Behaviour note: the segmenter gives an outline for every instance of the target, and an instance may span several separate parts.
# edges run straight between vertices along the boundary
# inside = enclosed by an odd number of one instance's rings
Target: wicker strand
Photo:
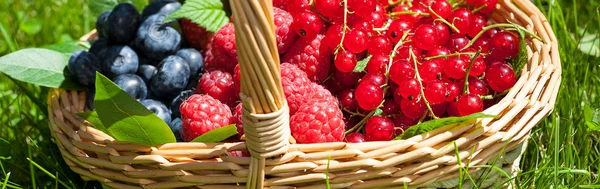
[[[240,96],[243,103],[242,121],[246,138],[246,145],[252,156],[248,173],[246,187],[251,189],[264,187],[266,158],[283,154],[288,151],[290,134],[289,125],[289,111],[282,89],[279,64],[279,56],[276,43],[272,11],[272,4],[270,0],[230,0],[234,17],[234,23],[238,56],[240,61],[240,71],[242,75],[241,92]]]

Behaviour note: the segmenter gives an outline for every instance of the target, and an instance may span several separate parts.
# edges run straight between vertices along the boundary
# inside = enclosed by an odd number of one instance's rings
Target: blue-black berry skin
[[[183,142],[182,135],[181,137],[182,130],[182,126],[183,124],[181,119],[179,118],[175,118],[169,125],[169,126],[171,129],[176,138],[177,142]]]
[[[118,76],[113,79],[113,82],[126,92],[135,99],[140,100],[146,99],[148,91],[146,83],[144,82],[142,78],[136,75],[132,74],[124,74]]]
[[[98,18],[96,24],[96,29],[99,37],[104,37],[104,26],[108,17],[110,13],[110,11],[104,11]]]
[[[163,14],[168,15],[174,12],[179,9],[180,9],[181,5],[182,4],[177,1],[173,0],[156,0],[146,6],[142,12],[142,20],[146,19],[152,15],[157,14]]]
[[[102,65],[103,73],[110,78],[113,78],[119,75],[126,74],[135,74],[138,68],[139,64],[139,60],[137,55],[135,51],[128,46],[111,46],[102,54],[102,58],[103,62]]]
[[[150,79],[150,89],[155,96],[160,98],[163,100],[170,100],[177,96],[186,86],[189,80],[189,73],[190,71],[189,66],[185,60],[178,56],[172,56],[168,57],[161,62],[158,67],[158,71],[156,75]]]
[[[72,54],[67,65],[71,75],[75,78],[77,82],[84,86],[93,86],[95,82],[95,78],[96,72],[100,71],[100,63],[97,57],[91,53],[84,51],[79,50]]]
[[[153,112],[156,116],[163,120],[164,122],[168,124],[171,123],[171,113],[167,107],[161,102],[156,100],[150,99],[146,99],[139,102],[143,105],[149,110]]]
[[[94,104],[94,100],[96,92],[95,85],[94,86],[90,86],[86,92],[86,107],[91,110],[93,110],[95,109]]]
[[[157,71],[156,67],[152,65],[146,64],[140,64],[137,71],[137,75],[141,77],[145,82],[149,82],[151,78],[155,75],[156,75]]]
[[[134,38],[140,23],[140,16],[139,12],[136,7],[131,4],[127,3],[121,3],[115,7],[109,15],[105,23],[103,28],[104,34],[110,41],[116,44],[127,44],[133,40]]]
[[[182,49],[178,51],[177,51],[176,55],[182,57],[189,64],[190,70],[190,78],[192,78],[198,74],[196,73],[202,72],[204,66],[203,57],[200,52],[195,49],[191,48],[185,48],[187,49]]]
[[[192,90],[184,90],[186,91],[182,91],[178,96],[174,98],[170,104],[170,109],[172,113],[172,117],[180,117],[180,105],[187,99],[194,94],[194,91]]]
[[[151,60],[161,60],[170,55],[175,54],[179,49],[181,45],[181,37],[180,33],[172,27],[162,21],[166,18],[166,14],[156,14],[149,17],[143,22],[138,31],[134,42],[136,47],[141,50],[144,55]]]
[[[102,61],[102,53],[104,53],[109,46],[108,40],[104,37],[102,37],[95,41],[94,41],[90,48],[88,52],[92,53],[93,54]]]

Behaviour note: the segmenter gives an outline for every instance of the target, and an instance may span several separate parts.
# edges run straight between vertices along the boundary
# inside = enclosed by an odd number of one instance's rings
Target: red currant
[[[366,82],[374,84],[378,86],[381,86],[385,84],[386,80],[384,75],[383,74],[369,73],[365,75],[360,81],[362,84],[362,82]]]
[[[460,56],[455,56],[448,58],[447,62],[444,68],[444,73],[449,77],[453,79],[461,79],[465,78],[466,74],[466,70],[468,66],[469,62],[469,57],[467,56],[462,55]]]
[[[354,84],[358,83],[358,82],[363,75],[363,73],[357,72],[346,72],[346,73],[335,70],[334,74],[333,75],[333,79],[341,83],[341,85],[348,88],[354,86]]]
[[[358,107],[358,105],[354,95],[354,90],[352,89],[345,89],[347,90],[340,91],[337,95],[338,101],[339,101],[342,108],[351,111],[355,111]]]
[[[362,17],[366,17],[367,16],[375,10],[376,6],[376,1],[374,0],[348,0],[348,4],[349,10]]]
[[[386,14],[384,13],[378,12],[374,12],[369,15],[363,18],[373,25],[373,27],[378,28],[380,28],[384,26],[386,21]]]
[[[424,50],[430,50],[434,48],[435,46],[439,45],[441,45],[437,43],[440,42],[438,37],[436,28],[431,24],[423,24],[419,26],[418,26],[413,37],[413,44],[418,48]]]
[[[325,37],[325,41],[328,46],[332,49],[336,49],[337,47],[341,42],[343,30],[343,26],[340,24],[334,24],[328,28]]]
[[[471,20],[471,26],[472,26],[468,32],[467,35],[471,37],[475,37],[481,30],[482,32],[483,27],[485,27],[488,25],[487,22],[488,21],[484,14],[477,13],[473,15],[473,20]]]
[[[445,112],[446,112],[448,108],[448,103],[446,102],[442,102],[444,103],[435,104],[431,104],[431,107],[434,115],[438,117],[439,117],[443,116]]]
[[[491,38],[490,42],[491,48],[492,46],[491,54],[499,59],[503,59],[514,58],[518,55],[519,51],[519,39],[514,33],[505,31],[503,31],[496,34]]]
[[[348,51],[342,50],[343,51],[339,51],[335,58],[334,63],[337,69],[342,72],[352,72],[355,67],[356,67],[357,61],[355,54],[352,53]]]
[[[391,115],[396,114],[400,112],[400,108],[399,104],[394,101],[394,99],[388,98],[387,100],[386,98],[381,109],[382,109],[383,115]]]
[[[411,65],[413,60],[410,54],[410,49],[412,49],[412,52],[415,56],[418,62],[419,61],[422,59],[422,53],[419,49],[412,46],[413,45],[408,45],[406,46],[405,46],[398,48],[396,55],[394,58],[394,60],[407,60],[411,62]]]
[[[288,7],[287,11],[294,16],[295,16],[300,13],[301,13],[306,10],[308,10],[310,6],[308,0],[289,0],[288,3]]]
[[[323,22],[317,14],[309,10],[305,10],[294,17],[294,21],[291,26],[296,33],[302,37],[304,37],[308,39],[312,39],[313,38],[319,33],[321,29],[324,25]]]
[[[454,10],[452,14],[448,19],[448,21],[452,24],[458,29],[460,34],[467,34],[470,29],[471,25],[471,21],[473,16],[473,14],[470,9],[464,8],[459,8]]]
[[[474,77],[469,77],[469,81],[468,85],[469,91],[471,94],[475,94],[479,96],[483,96],[488,95],[488,87],[486,83],[485,82]],[[465,81],[463,80],[465,79],[461,80],[461,83]]]
[[[348,134],[345,138],[345,141],[349,143],[361,143],[366,141],[366,136],[360,133],[350,133],[352,134]]]
[[[404,60],[397,60],[399,61],[394,61],[390,68],[389,75],[390,79],[397,84],[401,84],[403,80],[411,79],[415,77],[414,67],[408,62]]]
[[[498,63],[496,64],[492,64],[491,66],[486,72],[485,80],[492,89],[497,92],[503,92],[511,88],[515,85],[516,81],[516,76],[515,72],[509,65],[502,63]]]
[[[378,35],[380,36],[375,36],[371,38],[370,38],[367,51],[368,49],[369,54],[374,55],[382,54],[387,56],[391,51],[392,49],[392,44],[388,37],[383,35]]]
[[[411,99],[413,100],[409,99],[403,98],[400,104],[402,113],[407,117],[411,119],[416,119],[422,117],[427,112],[427,108],[426,105],[419,95],[415,97],[417,98]]]
[[[327,17],[331,17],[336,15],[343,14],[343,5],[341,0],[314,0],[314,5],[317,11],[323,16]]]
[[[373,110],[377,108],[381,103],[383,99],[384,96],[382,88],[378,85],[374,84],[370,82],[360,82],[357,87],[355,92],[355,96],[358,104],[359,106],[360,107],[366,110]]]
[[[477,77],[481,75],[485,72],[486,68],[486,64],[484,58],[480,56],[478,56],[473,63],[473,64],[470,70],[469,74],[470,76]]]
[[[404,34],[404,32],[408,31],[413,28],[413,23],[408,21],[409,20],[403,20],[399,19],[401,20],[396,20],[392,21],[387,31],[386,32],[389,38],[392,42],[396,43],[401,39]]]
[[[365,31],[359,29],[355,29],[347,33],[343,42],[345,49],[353,53],[359,53],[365,50],[367,46],[366,44],[367,44],[368,37]]]
[[[413,78],[411,79],[404,80],[398,85],[401,86],[397,89],[400,94],[403,98],[411,100],[415,98],[421,96],[419,95],[420,93],[421,87],[417,79]]]
[[[355,30],[361,30],[369,34],[373,31],[373,25],[367,21],[361,18],[354,21],[350,24],[354,31]]]
[[[488,14],[492,13],[495,9],[497,2],[497,0],[467,0],[467,4],[468,3],[472,5],[476,8],[482,7],[483,6],[487,6],[479,11],[482,13],[487,14]]]
[[[429,51],[424,55],[427,57],[431,57],[435,56],[446,55],[451,54],[450,50],[447,48],[443,46],[438,46]]]
[[[443,72],[443,68],[439,61],[435,60],[429,60],[425,61],[420,65],[418,67],[419,74],[424,83],[428,83],[437,80],[441,80],[442,72]]]
[[[471,40],[464,35],[460,34],[452,34],[449,39],[446,43],[445,46],[453,52],[458,52],[467,45],[470,41]]]
[[[446,0],[437,0],[432,4],[431,5],[431,9],[441,17],[445,19],[449,17],[452,13],[452,5]]]
[[[477,39],[473,44],[473,47],[476,49],[481,50],[482,53],[486,53],[489,52],[490,48],[489,42],[490,44],[490,38],[488,36],[484,35],[483,35]]]
[[[373,54],[367,65],[367,72],[370,73],[382,75],[386,73],[387,67],[387,66],[389,63],[389,56],[380,54],[375,54],[374,56]]]
[[[388,141],[394,138],[394,124],[389,118],[382,116],[374,116],[368,119],[365,127],[366,139],[369,141]]]
[[[453,102],[457,100],[457,98],[462,92],[463,85],[459,83],[455,82],[450,82],[448,83],[447,84],[447,92],[446,97],[445,97],[447,102]]]
[[[438,21],[434,21],[433,24],[434,27],[437,33],[438,42],[435,44],[439,45],[443,45],[447,43],[450,37],[450,33],[449,29],[447,25],[443,23]]]
[[[478,96],[474,94],[463,94],[459,99],[456,105],[456,110],[457,108],[459,116],[464,116],[483,111],[483,103],[482,99]]]
[[[430,104],[438,104],[442,103],[446,101],[447,87],[442,81],[436,81],[429,83],[424,89],[424,91],[425,97]]]

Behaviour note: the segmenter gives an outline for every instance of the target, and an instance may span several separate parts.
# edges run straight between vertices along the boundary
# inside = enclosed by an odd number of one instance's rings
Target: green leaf
[[[365,69],[367,65],[367,64],[372,57],[372,55],[370,55],[361,60],[357,62],[357,63],[353,71],[354,72],[363,72]]]
[[[600,35],[598,34],[591,34],[586,32],[581,39],[580,43],[578,45],[578,49],[582,52],[589,55],[597,57],[600,57]]]
[[[176,142],[175,137],[168,125],[153,113],[120,88],[109,79],[97,72],[96,77],[96,93],[94,103],[98,116],[110,135],[119,141],[136,143],[154,145]]]
[[[52,88],[73,89],[83,89],[80,85],[70,79],[67,67],[68,62],[68,58],[62,53],[50,50],[33,48],[34,49],[23,49],[0,58],[0,72],[4,73],[20,81]]]
[[[378,108],[374,110],[375,112],[374,111],[373,116],[383,115],[382,114],[383,112],[381,108]]]
[[[64,53],[71,54],[78,50],[86,50],[86,46],[89,46],[89,42],[87,41],[66,41],[68,42],[63,42],[55,44],[43,46],[40,48],[43,48],[59,52]]]
[[[524,38],[524,34],[521,33],[521,39],[519,43],[519,52],[517,56],[517,57],[512,60],[511,65],[517,76],[517,77],[520,76],[520,73],[523,68],[527,63],[528,62],[527,58],[526,43]],[[521,31],[519,30],[518,30],[517,31]]]
[[[214,32],[218,31],[221,27],[229,22],[229,19],[223,9],[223,3],[219,0],[187,0],[180,9],[168,16],[165,20],[170,20],[178,18],[186,18],[199,25],[205,28],[209,31]]]
[[[592,109],[588,104],[584,105],[584,118],[585,122],[589,129],[593,130],[594,131],[600,131],[600,109]]]
[[[97,129],[104,132],[104,133],[108,133],[108,131],[104,125],[101,121],[96,111],[92,111],[88,112],[81,112],[76,115],[88,121],[89,122]]]
[[[40,32],[42,28],[42,22],[36,19],[29,19],[31,20],[26,20],[22,22],[19,26],[19,29],[29,35],[34,35]]]
[[[494,115],[490,115],[482,113],[476,113],[467,116],[459,117],[449,117],[431,120],[426,122],[421,123],[411,127],[406,130],[399,136],[394,139],[396,140],[403,139],[407,139],[414,136],[431,131],[444,126],[456,123],[470,120],[480,118],[498,118]]]
[[[210,131],[194,139],[192,142],[219,142],[224,140],[234,135],[238,134],[235,124],[229,124],[231,125],[224,126]]]
[[[106,11],[111,11],[114,7],[120,3],[128,3],[133,4],[140,12],[147,4],[148,6],[148,1],[146,0],[89,0],[88,2],[88,6],[94,16],[98,17],[101,14]]]

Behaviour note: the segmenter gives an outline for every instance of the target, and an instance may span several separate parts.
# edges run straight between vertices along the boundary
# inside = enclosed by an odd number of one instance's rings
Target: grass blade
[[[29,158],[26,160],[29,160],[30,164],[36,167],[49,176],[54,179],[63,186],[68,189],[70,189],[72,188],[65,183],[57,178],[58,177],[52,174],[35,162]]]

